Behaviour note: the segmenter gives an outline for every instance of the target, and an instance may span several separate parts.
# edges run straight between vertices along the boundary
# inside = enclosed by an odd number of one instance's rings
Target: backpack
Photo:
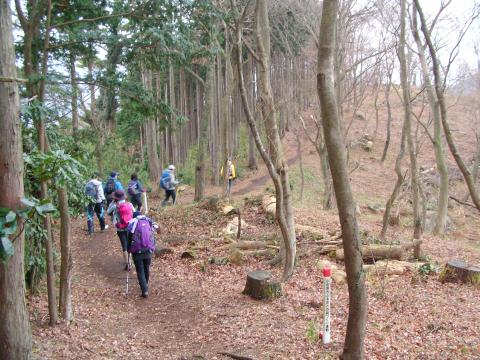
[[[170,171],[168,170],[164,170],[161,177],[160,182],[160,187],[163,189],[167,190],[170,185]]]
[[[97,186],[91,181],[87,183],[85,189],[85,195],[95,201],[97,200]]]
[[[115,179],[110,178],[107,182],[105,186],[106,193],[104,194],[107,195],[107,196],[113,193],[116,189],[116,184]]]
[[[135,231],[132,237],[132,242],[129,251],[131,253],[144,253],[148,252],[153,253],[155,249],[154,238],[153,226],[151,220],[147,218],[142,218],[137,220]]]
[[[119,229],[126,229],[130,220],[132,219],[133,215],[132,205],[128,202],[122,202],[124,203],[117,204],[117,217],[118,221],[115,226]]]
[[[138,189],[138,183],[136,180],[132,180],[128,183],[128,187],[127,191],[129,195],[134,196],[139,194],[140,192]]]

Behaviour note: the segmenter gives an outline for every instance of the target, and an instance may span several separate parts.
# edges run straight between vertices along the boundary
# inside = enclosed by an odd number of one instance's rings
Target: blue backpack
[[[97,196],[97,185],[96,187],[91,181],[87,183],[85,189],[85,195],[93,200],[97,201],[96,200]]]
[[[131,180],[128,184],[128,186],[127,191],[130,196],[135,196],[139,194],[140,193],[139,189],[138,182],[137,180]]]
[[[168,169],[163,171],[160,181],[160,187],[163,189],[167,190],[170,185],[170,172]]]

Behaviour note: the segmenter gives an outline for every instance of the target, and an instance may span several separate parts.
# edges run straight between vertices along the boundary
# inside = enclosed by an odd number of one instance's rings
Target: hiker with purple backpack
[[[132,258],[136,269],[138,281],[141,289],[141,295],[144,299],[148,297],[148,285],[150,274],[150,268],[152,255],[155,250],[155,242],[154,233],[159,231],[159,226],[156,224],[149,218],[136,211],[133,215],[133,219],[129,222],[128,229],[128,251],[132,254]]]
[[[142,193],[146,192],[146,190],[138,179],[138,175],[134,172],[131,176],[131,179],[128,184],[127,190],[129,197],[130,202],[133,204],[137,211],[141,212],[142,202]]]
[[[132,220],[133,216],[134,209],[133,205],[125,200],[125,194],[123,190],[116,190],[113,194],[113,200],[110,204],[107,210],[108,214],[113,216],[113,222],[117,231],[117,234],[121,244],[125,265],[124,270],[129,271],[130,269],[130,263],[128,254],[127,250],[128,240],[128,225],[130,220]]]

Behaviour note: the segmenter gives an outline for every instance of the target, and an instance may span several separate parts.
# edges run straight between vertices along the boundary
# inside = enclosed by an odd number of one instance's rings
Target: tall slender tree
[[[338,13],[338,0],[324,0],[320,30],[318,53],[317,89],[320,101],[325,139],[338,209],[341,226],[349,295],[349,313],[344,348],[341,358],[346,360],[355,359],[364,359],[364,344],[367,309],[367,297],[360,238],[356,218],[355,204],[351,189],[346,159],[345,147],[340,124],[341,120],[338,110],[335,88],[334,65],[335,43],[335,30]]]
[[[0,161],[1,165],[0,178],[0,189],[8,189],[8,191],[0,191],[0,207],[17,210],[21,207],[21,199],[24,195],[22,148],[22,135],[19,112],[20,108],[12,30],[11,11],[8,0],[0,0],[0,132],[2,136],[0,143]],[[0,262],[0,357],[6,360],[29,359],[31,354],[31,336],[28,315],[25,304],[24,253],[24,233],[18,225],[18,233],[11,236],[13,242],[14,254],[4,262]]]

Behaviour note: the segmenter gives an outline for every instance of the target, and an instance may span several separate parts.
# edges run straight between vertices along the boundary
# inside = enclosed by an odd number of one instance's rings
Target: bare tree
[[[416,10],[414,6],[412,17],[412,32],[416,44],[422,72],[424,84],[427,94],[431,113],[433,118],[434,130],[433,143],[437,167],[440,177],[440,182],[437,205],[437,214],[433,233],[437,235],[443,235],[445,231],[448,207],[448,183],[449,179],[442,142],[441,116],[436,93],[431,81],[430,72],[425,54],[424,46],[421,41],[418,30]]]
[[[345,147],[341,130],[334,81],[335,30],[338,8],[338,0],[324,0],[320,30],[318,56],[317,90],[320,101],[325,138],[341,226],[349,295],[349,315],[342,359],[364,359],[364,344],[367,308],[367,295],[365,285],[365,274],[363,270],[363,261],[360,240],[356,218],[355,204],[350,186]]]
[[[476,189],[472,174],[464,162],[458,151],[450,129],[447,106],[444,95],[445,87],[445,82],[441,75],[440,64],[437,53],[432,40],[431,29],[428,25],[422,9],[418,0],[414,0],[415,5],[421,22],[421,29],[426,41],[432,61],[435,88],[435,92],[437,96],[442,124],[447,143],[451,153],[455,160],[463,176],[469,190],[473,202],[476,208],[480,211],[480,197]],[[471,15],[469,22],[464,26],[468,27],[478,16],[478,12]],[[464,34],[464,29],[461,33],[460,41]]]
[[[247,98],[242,63],[242,44],[243,24],[247,8],[244,7],[240,17],[236,19],[236,51],[237,59],[236,64],[243,107],[258,150],[267,168],[275,187],[276,203],[276,219],[282,232],[283,242],[282,250],[276,258],[283,261],[284,266],[281,280],[286,281],[293,275],[296,250],[296,241],[290,185],[288,175],[288,166],[283,153],[283,149],[277,124],[277,113],[273,99],[270,78],[270,35],[267,6],[268,0],[257,0],[255,9],[256,41],[258,52],[259,93],[261,101],[261,110],[264,121],[268,148],[268,154],[264,146]],[[236,7],[233,0],[232,5]]]

